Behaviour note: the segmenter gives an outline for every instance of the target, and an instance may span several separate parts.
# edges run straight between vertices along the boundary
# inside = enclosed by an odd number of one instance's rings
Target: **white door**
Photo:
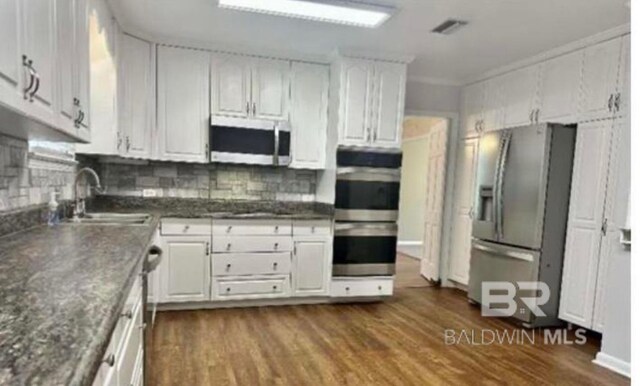
[[[326,239],[296,241],[295,244],[293,258],[293,273],[292,278],[293,292],[294,296],[320,296],[327,295],[329,291],[331,263],[330,258],[330,242]]]
[[[152,81],[151,74],[152,66],[153,44],[126,34],[121,34],[119,49],[120,80],[119,109],[119,129],[122,135],[121,152],[124,157],[134,157],[147,158],[151,156],[151,121],[150,106],[155,105],[152,96]]]
[[[211,281],[210,268],[210,236],[170,236],[164,238],[164,254],[162,268],[161,293],[160,300],[165,303],[172,302],[205,301],[210,299],[210,285]]]
[[[427,189],[426,193],[425,234],[423,242],[423,258],[421,261],[421,274],[426,278],[430,280],[439,280],[442,223],[443,219],[443,210],[446,167],[447,125],[438,125],[430,130],[428,134]]]
[[[475,180],[478,145],[478,139],[473,138],[462,141],[458,152],[456,170],[454,198],[453,224],[450,245],[450,255],[449,278],[457,282],[465,285],[468,283],[470,260],[471,238],[474,194],[475,190]]]
[[[582,80],[581,94],[580,121],[587,121],[605,118],[613,116],[614,103],[616,96],[622,39],[618,38],[591,46],[585,49],[584,56],[584,66]]]
[[[288,120],[289,80],[290,62],[282,60],[260,59],[256,59],[252,61],[252,73],[251,77],[252,81],[251,93],[252,105],[252,114],[253,118],[280,120]]]
[[[87,136],[91,127],[90,88],[91,67],[89,28],[89,0],[75,0],[75,60],[76,67],[74,72],[76,82],[74,86],[79,103],[80,120],[78,121],[80,126],[81,136]]]
[[[215,54],[211,54],[211,114],[217,116],[249,117],[251,113],[250,95],[251,93],[251,72],[250,67],[251,59],[246,57],[233,55]]]
[[[26,87],[25,80],[28,81],[28,76],[22,62],[21,37],[20,8],[21,0],[4,0],[0,2],[0,36],[2,36],[2,44],[0,44],[0,103],[11,107],[17,109],[21,108],[23,101],[23,88]]]
[[[159,158],[166,160],[194,162],[207,162],[209,150],[208,140],[209,116],[209,54],[203,51],[187,49],[159,46],[157,52],[158,136]]]
[[[341,138],[340,144],[345,145],[367,145],[370,139],[371,119],[371,100],[373,81],[373,69],[370,62],[362,60],[357,60],[351,59],[343,61],[341,80],[340,116]]]
[[[540,98],[539,102],[540,110],[538,120],[540,122],[567,123],[572,123],[577,121],[577,117],[583,57],[583,51],[578,51],[549,60],[542,64],[540,86]]]
[[[75,54],[75,41],[76,37],[75,28],[75,23],[76,11],[74,5],[75,1],[70,0],[68,1],[56,1],[56,22],[57,26],[56,30],[57,72],[58,108],[58,118],[59,127],[69,133],[76,134],[77,129],[74,123],[78,117],[78,108],[79,102],[75,86],[77,82],[75,77],[78,59]]]
[[[372,100],[373,117],[371,125],[372,135],[372,145],[379,147],[387,147],[398,148],[401,146],[402,126],[404,115],[405,89],[406,79],[406,66],[403,64],[379,62],[375,64],[374,87],[374,92]]]
[[[481,129],[483,132],[488,131],[493,131],[502,129],[504,124],[504,87],[505,79],[502,75],[491,79],[485,82],[485,96],[481,121]]]
[[[587,328],[591,328],[602,232],[603,215],[607,183],[612,126],[612,120],[604,120],[578,125],[573,171],[570,204],[568,219],[559,315],[561,319]]]
[[[479,125],[481,120],[485,94],[485,83],[477,83],[465,87],[463,91],[463,125],[465,137],[475,136],[479,135],[480,126]]]
[[[31,62],[31,66],[36,74],[36,83],[33,89],[28,109],[30,114],[46,123],[55,125],[56,117],[54,102],[56,89],[55,62],[55,41],[56,37],[55,24],[55,0],[31,0],[22,2],[23,8],[24,31],[22,44],[24,53]]]
[[[291,116],[292,160],[289,166],[293,168],[318,169],[323,169],[325,164],[328,111],[329,69],[326,65],[293,62],[291,69]]]
[[[505,77],[504,84],[504,118],[503,127],[509,128],[527,125],[532,122],[532,113],[536,105],[537,101],[538,84],[540,69],[540,65],[535,65],[508,73]]]

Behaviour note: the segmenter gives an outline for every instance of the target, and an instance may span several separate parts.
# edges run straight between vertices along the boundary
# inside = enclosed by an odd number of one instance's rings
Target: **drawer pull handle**
[[[275,243],[274,245],[274,249],[277,250],[279,245],[279,243]]]
[[[311,233],[315,233],[315,226],[312,226],[311,229]]]
[[[382,290],[382,286],[378,286],[378,290],[381,291]]]
[[[228,288],[227,286],[226,291],[228,294],[231,290],[231,288],[229,287]]]
[[[231,248],[231,243],[228,243],[226,249],[228,252]]]
[[[226,233],[230,233],[232,229],[232,226],[228,226],[226,232]]]
[[[106,363],[109,367],[113,367],[115,363],[115,355],[113,354],[109,354],[108,356],[103,359],[103,363]]]
[[[229,271],[231,267],[231,264],[227,264],[226,266],[226,270]]]
[[[276,270],[277,270],[278,264],[279,263],[275,262],[273,264],[273,269]]]
[[[274,292],[275,291],[277,290],[277,286],[275,285],[272,287]]]
[[[132,319],[133,315],[132,310],[128,310],[128,311],[121,313],[121,317],[124,317],[128,319]]]
[[[190,226],[189,225],[185,225],[184,227],[184,231],[182,232],[187,232],[190,228]]]
[[[347,292],[350,291],[350,287],[347,287],[345,288]]]
[[[275,233],[278,233],[279,227],[280,226],[275,226]]]

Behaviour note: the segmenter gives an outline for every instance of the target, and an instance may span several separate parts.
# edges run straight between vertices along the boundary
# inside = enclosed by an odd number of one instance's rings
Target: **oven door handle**
[[[338,236],[397,236],[398,226],[394,223],[385,223],[381,224],[375,223],[337,223],[335,226],[335,235]]]

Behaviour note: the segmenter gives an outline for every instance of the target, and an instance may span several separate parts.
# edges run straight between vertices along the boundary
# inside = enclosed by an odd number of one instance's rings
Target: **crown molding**
[[[443,78],[432,77],[418,76],[408,76],[407,80],[408,82],[425,84],[432,85],[448,86],[457,87],[463,86],[463,82],[451,79]]]

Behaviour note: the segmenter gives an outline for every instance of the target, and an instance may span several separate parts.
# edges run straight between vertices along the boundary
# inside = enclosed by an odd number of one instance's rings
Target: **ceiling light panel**
[[[219,0],[219,7],[224,8],[296,18],[332,23],[371,28],[376,28],[386,21],[393,14],[394,8],[348,1],[337,1],[333,0],[327,1],[291,0]]]

